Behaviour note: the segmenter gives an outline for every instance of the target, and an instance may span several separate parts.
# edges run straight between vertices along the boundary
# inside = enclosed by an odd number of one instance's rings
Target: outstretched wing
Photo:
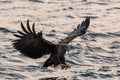
[[[72,31],[65,39],[63,39],[58,43],[64,43],[68,44],[69,43],[74,39],[77,37],[82,35],[86,33],[86,31],[90,24],[90,17],[88,17],[80,24],[78,24],[77,28]]]
[[[19,39],[14,40],[13,43],[14,48],[16,49],[27,56],[34,59],[42,57],[43,55],[51,53],[53,49],[54,49],[56,45],[52,43],[49,41],[45,40],[42,36],[42,31],[37,33],[35,31],[35,22],[32,26],[32,29],[31,29],[29,24],[29,20],[27,20],[27,27],[26,29],[21,21],[21,27],[23,31],[23,32],[18,30],[17,32],[18,33],[13,35]]]

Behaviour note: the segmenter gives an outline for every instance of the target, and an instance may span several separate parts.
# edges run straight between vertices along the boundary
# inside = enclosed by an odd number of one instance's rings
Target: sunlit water
[[[107,80],[120,80],[120,0],[50,0],[0,0],[0,79],[3,80],[50,80],[50,78],[55,80],[59,79],[64,80]],[[34,21],[36,24],[36,31],[38,31],[42,30],[45,38],[50,41],[56,43],[61,39],[62,39],[66,36],[80,23],[87,17],[85,16],[89,16],[91,17],[91,21],[90,26],[86,34],[73,40],[70,44],[72,47],[72,49],[69,54],[66,54],[66,63],[72,66],[70,67],[72,68],[65,70],[61,70],[60,67],[53,68],[49,67],[48,69],[41,69],[42,66],[44,62],[48,57],[49,56],[43,56],[42,58],[35,60],[32,59],[22,55],[12,47],[12,41],[16,38],[12,35],[17,31],[15,30],[21,30],[20,26],[20,22],[23,21],[24,25],[25,23],[29,18],[31,26]]]

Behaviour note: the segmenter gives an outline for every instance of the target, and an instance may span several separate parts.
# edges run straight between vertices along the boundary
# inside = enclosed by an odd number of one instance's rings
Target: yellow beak
[[[65,50],[69,53],[70,50],[69,49]]]

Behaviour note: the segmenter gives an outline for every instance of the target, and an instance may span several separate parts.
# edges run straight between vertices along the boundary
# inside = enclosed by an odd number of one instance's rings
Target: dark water
[[[51,0],[53,1],[45,0],[4,0],[0,1],[0,43],[1,41],[0,50],[0,79],[3,80],[109,80],[120,80],[120,15],[120,1],[118,0],[59,0]],[[69,54],[66,54],[66,60],[67,64],[71,65],[71,68],[66,70],[62,70],[58,67],[54,68],[50,67],[47,69],[42,69],[41,67],[46,59],[49,57],[47,56],[43,56],[42,58],[35,60],[29,58],[23,55],[22,55],[11,46],[12,42],[15,38],[12,34],[16,32],[16,30],[22,29],[20,27],[20,23],[22,20],[24,24],[29,18],[30,22],[31,25],[34,21],[36,24],[36,30],[38,31],[42,30],[45,38],[55,43],[57,43],[60,39],[65,37],[66,36],[80,23],[84,20],[86,16],[90,16],[91,18],[91,23],[89,28],[86,34],[73,40],[70,44],[72,48]]]

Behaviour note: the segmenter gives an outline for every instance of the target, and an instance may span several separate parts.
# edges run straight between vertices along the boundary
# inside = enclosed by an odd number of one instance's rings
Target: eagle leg
[[[51,57],[47,59],[44,64],[43,67],[48,67],[53,65],[53,59],[52,61]]]
[[[61,58],[60,56],[61,64],[60,65],[61,69],[67,69],[71,67],[72,66],[67,65],[65,62],[65,57],[63,55]]]

